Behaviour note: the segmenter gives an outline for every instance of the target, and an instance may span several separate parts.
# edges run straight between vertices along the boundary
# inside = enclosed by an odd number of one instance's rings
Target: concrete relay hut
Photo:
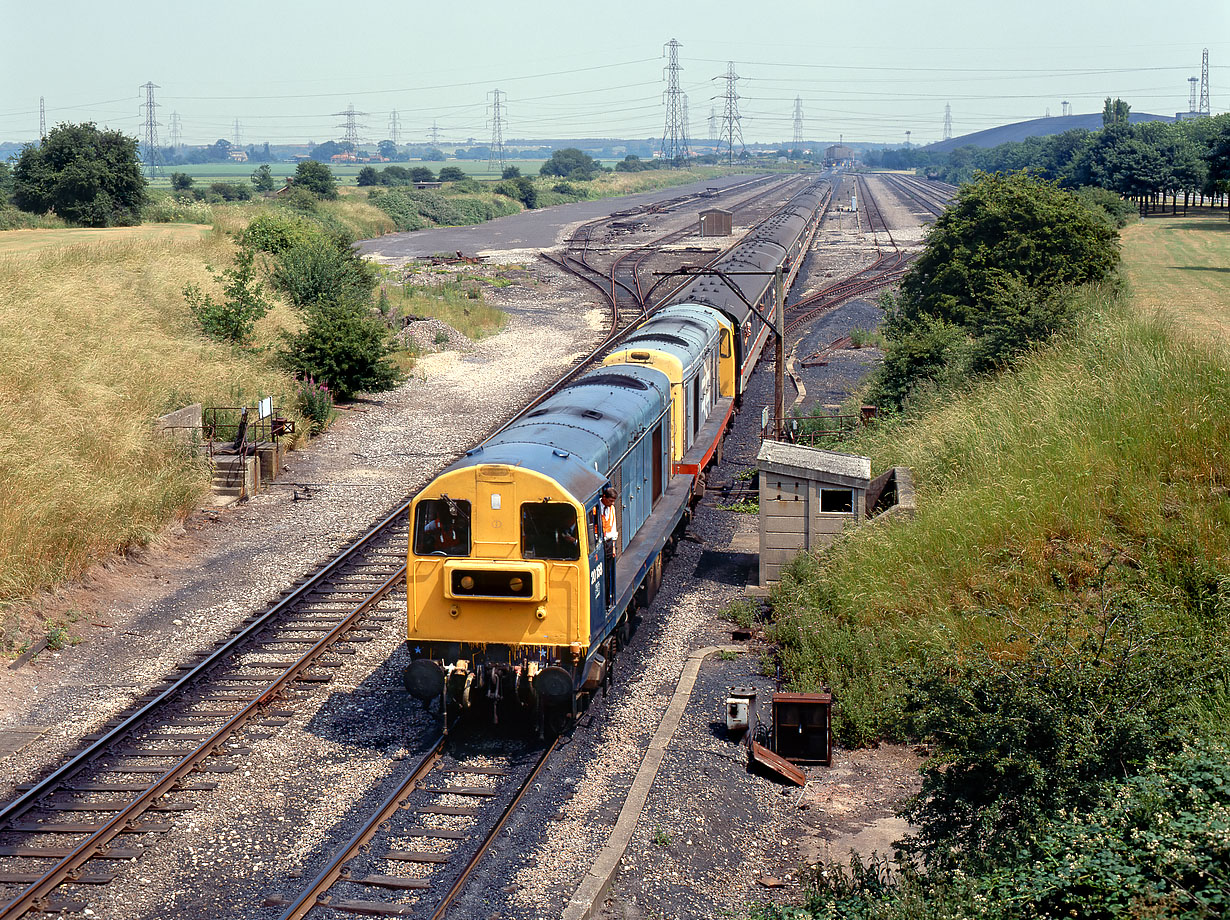
[[[802,550],[815,551],[831,544],[847,525],[863,521],[867,515],[866,499],[871,479],[871,466],[868,458],[765,439],[758,454],[760,511],[760,544],[759,585],[763,587],[779,580],[782,568]]]

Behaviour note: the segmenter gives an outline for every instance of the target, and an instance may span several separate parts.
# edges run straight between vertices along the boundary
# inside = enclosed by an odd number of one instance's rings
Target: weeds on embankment
[[[1104,593],[1129,594],[1150,611],[1150,627],[1183,636],[1214,632],[1221,639],[1221,597],[1230,593],[1230,487],[1225,445],[1230,442],[1230,371],[1223,355],[1176,339],[1158,322],[1130,316],[1114,293],[1093,288],[1084,292],[1083,321],[1071,336],[1028,355],[1014,371],[980,383],[962,397],[942,400],[904,421],[871,429],[843,449],[871,455],[874,470],[902,464],[914,469],[919,508],[914,522],[873,524],[848,535],[819,558],[805,554],[788,570],[774,596],[775,635],[795,687],[831,684],[839,696],[834,726],[842,742],[857,744],[906,734],[902,705],[910,668],[924,662],[930,671],[958,666],[976,647],[1003,659],[1022,654],[1020,635],[1075,610],[1095,610]]]
[[[209,342],[199,334],[181,292],[186,283],[209,284],[205,263],[226,264],[231,244],[218,233],[202,239],[155,237],[57,248],[0,258],[0,479],[4,484],[0,513],[0,603],[18,599],[81,572],[108,552],[148,541],[166,522],[188,511],[207,487],[208,477],[195,453],[153,435],[155,417],[192,402],[220,405],[248,404],[260,395],[272,395],[277,405],[290,405],[289,377],[269,369],[260,355]],[[257,340],[271,340],[286,319],[284,307],[258,324]],[[5,652],[12,646],[14,624],[4,623]]]

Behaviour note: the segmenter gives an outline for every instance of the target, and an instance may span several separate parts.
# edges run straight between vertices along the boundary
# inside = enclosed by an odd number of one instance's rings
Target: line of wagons
[[[407,575],[407,639],[413,659],[403,675],[407,691],[427,704],[440,699],[443,713],[483,706],[498,720],[501,712],[537,713],[537,726],[565,719],[609,680],[614,653],[627,640],[635,610],[647,607],[661,583],[663,557],[686,525],[694,498],[703,492],[703,471],[714,455],[772,329],[761,319],[776,307],[772,272],[796,261],[830,189],[816,181],[749,233],[714,264],[727,276],[698,275],[629,334],[596,368],[581,376],[441,472],[412,502]],[[605,584],[600,496],[609,484],[618,492],[619,548],[613,587]]]

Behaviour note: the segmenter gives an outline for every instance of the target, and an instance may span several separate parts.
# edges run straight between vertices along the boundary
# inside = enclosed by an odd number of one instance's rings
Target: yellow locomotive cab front
[[[550,478],[531,470],[496,464],[479,464],[442,475],[412,505],[411,536],[407,570],[408,608],[407,639],[412,643],[450,643],[466,646],[561,647],[589,646],[589,551],[583,509]]]

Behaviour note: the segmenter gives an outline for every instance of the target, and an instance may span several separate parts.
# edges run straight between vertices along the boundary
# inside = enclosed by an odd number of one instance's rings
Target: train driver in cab
[[[606,600],[608,609],[615,600],[615,563],[618,547],[618,511],[616,507],[617,494],[614,488],[608,485],[603,490],[601,497],[601,519],[603,535],[604,559],[604,573],[606,585]]]

